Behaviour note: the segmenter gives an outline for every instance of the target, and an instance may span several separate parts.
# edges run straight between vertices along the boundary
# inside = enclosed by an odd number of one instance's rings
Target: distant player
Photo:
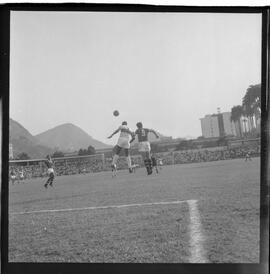
[[[49,187],[48,186],[48,185],[53,186],[53,182],[55,177],[55,173],[53,168],[54,164],[53,161],[49,155],[46,158],[45,163],[48,169],[48,174],[49,178],[48,179],[44,185],[45,188]]]
[[[19,177],[20,181],[24,182],[24,177],[25,179],[23,168],[21,168],[21,170],[19,172]]]
[[[152,174],[152,169],[151,152],[151,148],[150,143],[148,140],[148,134],[150,133],[154,133],[157,139],[159,136],[155,131],[151,129],[143,128],[143,124],[140,122],[136,123],[137,129],[135,132],[135,135],[130,142],[130,143],[134,141],[136,135],[138,136],[138,140],[139,144],[138,148],[142,155],[144,160],[144,164],[146,168],[147,172],[148,175]]]
[[[156,171],[156,173],[159,173],[157,165],[157,160],[155,156],[153,154],[151,157],[152,165],[152,166]]]
[[[158,166],[161,171],[163,164],[163,160],[160,158],[158,158],[157,161]]]
[[[141,167],[137,164],[134,164],[130,167],[132,168],[132,172],[135,173],[137,168]]]
[[[250,154],[249,150],[248,152],[247,150],[245,157],[245,161],[250,160],[248,161],[252,161]]]
[[[13,185],[16,181],[16,177],[17,179],[15,171],[13,168],[10,173],[10,179]]]
[[[83,167],[81,171],[82,174],[86,175],[86,167]]]
[[[120,134],[116,145],[113,150],[114,154],[111,166],[112,168],[113,176],[117,175],[116,174],[117,166],[116,168],[117,161],[119,157],[121,151],[124,150],[128,166],[129,172],[132,173],[131,163],[130,152],[129,153],[130,145],[130,140],[133,135],[132,131],[128,128],[127,123],[125,120],[120,127],[111,134],[108,138],[109,140],[113,136],[119,132],[120,132]]]

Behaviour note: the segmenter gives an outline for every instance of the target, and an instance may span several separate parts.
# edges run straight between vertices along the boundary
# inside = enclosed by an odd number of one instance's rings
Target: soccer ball
[[[113,113],[114,116],[118,116],[119,115],[119,111],[117,110],[116,109]]]

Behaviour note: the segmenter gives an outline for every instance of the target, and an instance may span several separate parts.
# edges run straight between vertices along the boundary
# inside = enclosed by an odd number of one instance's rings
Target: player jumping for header
[[[113,175],[114,177],[116,170],[116,164],[120,154],[121,150],[123,149],[125,154],[129,170],[130,173],[132,173],[131,162],[130,153],[129,155],[130,141],[130,136],[133,136],[133,134],[128,127],[126,121],[124,121],[120,127],[116,130],[108,137],[109,139],[113,136],[119,132],[121,132],[120,133],[117,144],[116,145],[113,150],[114,154],[111,167],[112,167]]]
[[[146,168],[147,172],[148,175],[152,174],[152,169],[151,152],[151,148],[150,143],[148,140],[148,135],[150,132],[155,134],[156,138],[159,138],[159,136],[154,130],[146,128],[143,128],[143,124],[140,122],[136,123],[137,129],[135,132],[135,135],[130,142],[130,143],[134,141],[136,134],[138,137],[139,144],[138,149],[140,153],[141,151],[144,160],[144,164]]]
[[[48,154],[45,161],[45,163],[48,169],[48,173],[49,177],[47,181],[44,185],[45,188],[49,187],[48,186],[48,185],[53,186],[53,182],[55,175],[54,168],[53,170],[54,163],[50,156]]]

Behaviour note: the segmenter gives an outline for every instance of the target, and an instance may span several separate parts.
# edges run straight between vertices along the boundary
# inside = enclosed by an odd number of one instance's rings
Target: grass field
[[[260,158],[254,158],[249,163],[239,159],[215,162],[168,166],[164,166],[160,173],[147,176],[144,169],[140,169],[134,174],[130,174],[126,171],[119,171],[117,177],[112,178],[110,172],[56,177],[55,186],[46,190],[43,186],[45,178],[29,180],[20,184],[10,185],[9,196],[9,262],[83,262],[186,263],[259,263],[259,232]]]

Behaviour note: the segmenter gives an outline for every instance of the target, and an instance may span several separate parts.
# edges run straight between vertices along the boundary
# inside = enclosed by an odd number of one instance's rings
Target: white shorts
[[[142,141],[144,142],[139,142],[138,147],[139,152],[149,152],[151,151],[151,147],[149,141]]]
[[[121,138],[121,136],[118,140],[117,145],[118,146],[122,148],[129,149],[130,147],[129,139],[125,138]]]
[[[48,168],[48,174],[54,173],[54,172],[53,168]]]
[[[16,177],[15,175],[11,175],[11,179],[13,180],[17,178]]]

